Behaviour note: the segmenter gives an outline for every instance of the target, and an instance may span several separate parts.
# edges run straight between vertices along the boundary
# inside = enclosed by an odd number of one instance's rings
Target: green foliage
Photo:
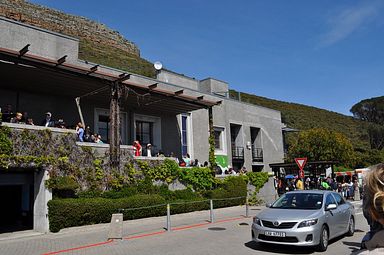
[[[382,150],[384,149],[384,126],[380,124],[370,123],[368,125],[367,131],[368,129],[368,134],[371,147],[371,149]]]
[[[48,179],[46,182],[46,186],[51,189],[53,190],[53,195],[56,199],[56,197],[63,198],[75,197],[76,192],[79,188],[79,184],[77,183],[75,178],[72,176],[60,176],[56,178]]]
[[[266,172],[249,172],[245,175],[248,177],[249,181],[249,183],[255,186],[255,192],[257,193],[264,185],[268,180],[268,173]]]
[[[4,126],[0,126],[0,155],[3,154],[10,155],[12,152],[12,148],[11,133],[9,128]]]
[[[55,199],[48,202],[49,217],[50,227],[50,231],[57,232],[62,228],[92,224],[105,223],[110,222],[112,214],[119,212],[119,209],[123,209],[143,207],[160,204],[164,204],[165,200],[161,196],[155,195],[137,195],[126,198],[118,199],[93,198],[91,199],[80,198],[82,199]],[[146,209],[126,211],[123,212],[124,216],[124,220],[141,218],[146,217],[160,216],[166,214],[165,206],[161,206],[159,207],[151,208],[150,210]]]
[[[32,168],[32,169],[39,168],[45,165],[51,164],[51,162],[55,161],[50,157],[42,157],[28,156],[8,155],[0,155],[0,169],[9,169],[10,167],[17,168],[17,167]]]
[[[215,208],[219,208],[224,207],[233,206],[245,203],[245,198],[247,194],[247,184],[244,178],[240,176],[230,176],[225,178],[223,182],[215,189],[204,192],[204,197],[217,200],[213,203],[215,204]],[[228,198],[235,198],[237,199],[224,200]]]
[[[207,190],[211,189],[213,188],[215,183],[216,183],[215,179],[213,176],[210,168],[206,168],[195,167],[191,168],[186,168],[180,169],[180,181],[186,184],[190,188],[196,191]]]
[[[361,120],[371,122],[377,124],[383,125],[384,123],[384,96],[380,96],[382,97],[377,97],[363,100],[356,104],[352,106],[351,111],[355,117]]]
[[[139,178],[137,174],[138,174],[134,166],[131,162],[125,164],[123,170],[127,179],[127,183],[134,184],[138,179]]]
[[[215,155],[215,139],[213,125],[213,117],[212,108],[209,108],[209,140],[208,138],[209,144],[209,158],[210,168],[213,175],[214,175],[217,165]]]
[[[343,134],[335,132],[320,128],[316,128],[300,132],[297,142],[291,146],[288,156],[292,162],[294,158],[301,157],[307,157],[309,161],[338,161],[342,165],[353,166],[355,162],[355,157],[353,148],[350,142]]]
[[[166,159],[165,158],[164,162],[158,165],[154,165],[150,166],[148,161],[138,161],[137,163],[141,171],[142,171],[146,178],[148,178],[152,180],[156,180],[165,181],[166,183],[170,183],[177,178],[179,172],[179,168],[177,163],[174,160]]]
[[[365,157],[370,157],[366,154],[370,149],[369,138],[367,128],[367,123],[352,117],[329,111],[313,107],[295,103],[290,103],[244,93],[240,93],[241,101],[266,107],[280,111],[282,115],[282,121],[289,127],[303,131],[315,128],[322,128],[341,133],[349,139],[354,147],[355,151],[359,151],[363,165],[367,166],[368,162],[364,162]],[[297,142],[298,133],[289,133],[287,136],[287,144],[290,146]],[[230,89],[230,97],[235,99],[238,95],[238,92]]]
[[[61,176],[54,179],[50,179],[46,181],[46,187],[50,189],[68,189],[75,190],[79,188],[79,186],[74,177],[72,176]]]
[[[256,191],[254,192],[248,197],[248,201],[249,205],[260,205],[264,203],[264,200],[259,198],[257,195],[257,192]]]
[[[119,48],[108,45],[100,44],[96,42],[90,40],[86,38],[80,38],[79,58],[96,63],[126,71],[131,72],[153,78],[155,77],[155,70],[152,63],[144,59],[140,58],[140,56],[133,54]]]

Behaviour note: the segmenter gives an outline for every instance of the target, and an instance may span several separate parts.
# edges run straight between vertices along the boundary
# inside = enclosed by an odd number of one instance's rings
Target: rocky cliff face
[[[137,46],[127,40],[116,31],[111,30],[103,24],[98,23],[83,17],[71,15],[52,9],[29,3],[24,0],[0,0],[0,15],[10,19],[22,22],[42,28],[64,34],[72,36],[81,40],[89,41],[106,46],[108,46],[125,51],[133,55],[140,56],[140,52]]]
[[[68,14],[42,6],[30,3],[24,0],[0,0],[0,16],[15,20],[48,30],[68,35],[79,39],[79,58],[84,60],[138,74],[150,77],[155,77],[155,70],[150,62],[141,58],[139,48],[133,43],[126,39],[116,31],[110,29],[104,25],[85,18]]]

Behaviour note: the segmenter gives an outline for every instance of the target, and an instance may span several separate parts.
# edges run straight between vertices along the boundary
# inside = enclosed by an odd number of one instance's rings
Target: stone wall
[[[91,41],[97,44],[113,47],[122,50],[139,57],[140,53],[139,48],[133,43],[127,40],[116,31],[111,30],[103,24],[98,23],[83,17],[66,14],[62,12],[35,4],[29,3],[24,0],[0,0],[0,16],[1,16],[18,21],[56,32],[68,35],[81,39]]]

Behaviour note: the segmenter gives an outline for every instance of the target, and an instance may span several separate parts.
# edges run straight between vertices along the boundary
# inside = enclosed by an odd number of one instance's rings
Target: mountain
[[[56,10],[39,5],[30,3],[24,0],[0,0],[0,16],[15,20],[45,29],[75,37],[79,39],[79,58],[88,61],[151,77],[155,77],[155,70],[152,63],[140,57],[140,52],[138,47],[133,43],[126,39],[116,31],[109,28],[104,25],[86,18],[67,14]]]
[[[342,133],[350,139],[355,149],[360,150],[370,150],[370,145],[367,130],[367,123],[358,119],[338,113],[300,104],[280,101],[245,93],[240,92],[241,101],[274,109],[280,111],[282,115],[282,122],[291,128],[303,130],[320,127],[321,128],[325,128]],[[231,89],[230,94],[230,98],[238,99],[239,92]]]

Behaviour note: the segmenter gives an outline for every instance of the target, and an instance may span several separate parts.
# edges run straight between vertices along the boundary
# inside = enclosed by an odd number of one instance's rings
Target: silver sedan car
[[[338,236],[346,234],[352,236],[355,230],[355,213],[354,206],[350,203],[345,201],[341,195],[335,192],[322,190],[307,190],[303,191],[294,191],[286,193],[254,217],[252,227],[252,238],[255,242],[302,246],[316,246],[318,251],[326,251],[329,240]]]

